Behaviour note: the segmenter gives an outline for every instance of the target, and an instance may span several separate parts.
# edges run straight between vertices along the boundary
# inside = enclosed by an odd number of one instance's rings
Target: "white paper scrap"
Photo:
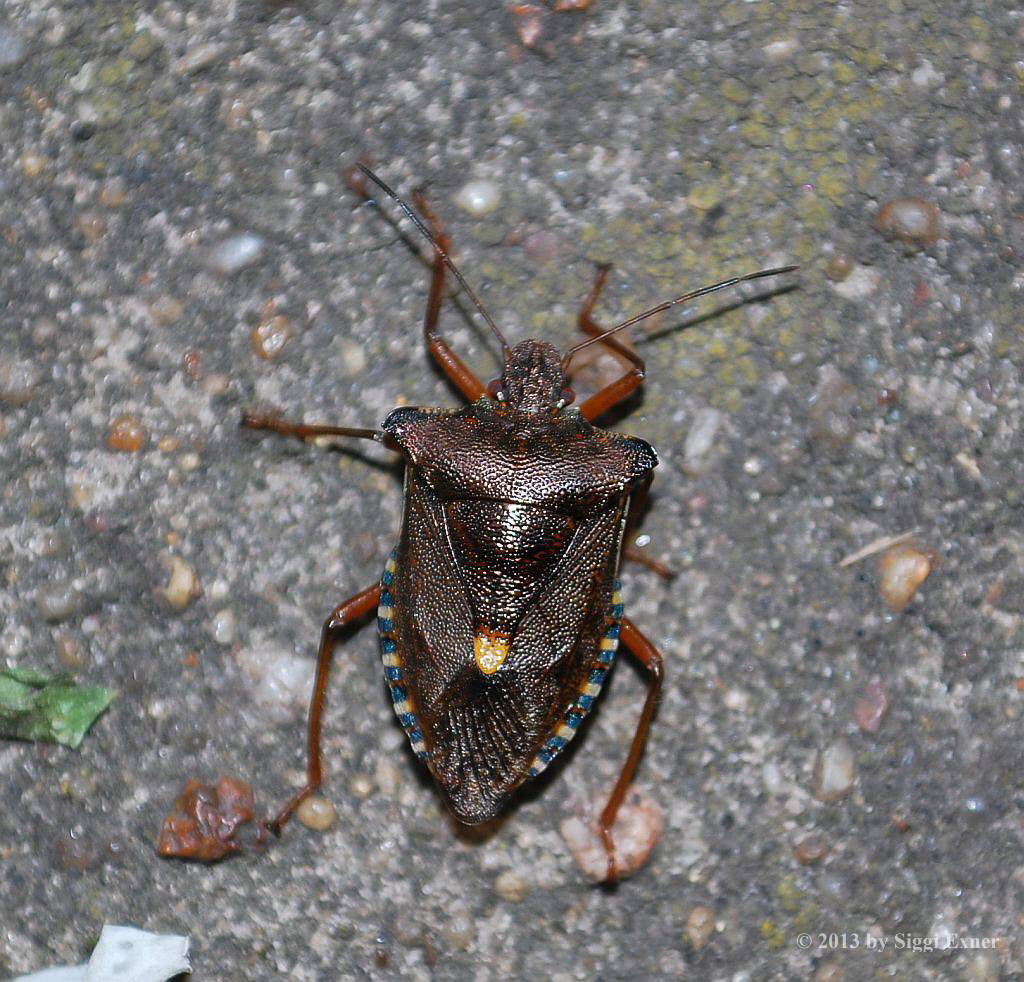
[[[184,936],[160,935],[125,926],[105,925],[87,965],[52,968],[11,980],[11,982],[164,982],[182,973],[191,972],[188,958],[189,938]]]

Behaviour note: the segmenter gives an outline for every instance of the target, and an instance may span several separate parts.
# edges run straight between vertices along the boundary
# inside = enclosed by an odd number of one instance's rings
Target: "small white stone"
[[[176,65],[177,70],[181,73],[191,75],[196,74],[215,64],[222,56],[226,50],[223,45],[211,43],[197,45],[189,49]]]
[[[611,830],[620,878],[630,876],[645,865],[664,830],[664,812],[658,803],[648,795],[634,789],[622,805]],[[593,882],[602,882],[607,877],[608,859],[595,819],[589,820],[576,816],[561,821],[560,828],[562,837],[583,874]]]
[[[843,281],[831,283],[832,289],[844,299],[857,300],[864,299],[876,291],[881,282],[881,274],[878,270],[871,267],[857,265]]]
[[[819,753],[815,769],[815,797],[822,802],[834,802],[848,794],[852,789],[856,776],[854,752],[850,744],[844,738],[836,741]]]
[[[529,891],[529,885],[515,870],[507,870],[498,875],[495,881],[495,890],[499,897],[510,903],[518,903],[525,899]]]
[[[292,719],[306,707],[312,690],[315,671],[315,665],[312,659],[302,658],[280,647],[267,643],[256,643],[240,651],[237,657],[239,662],[255,683],[253,694],[254,702],[263,709],[271,720],[281,722]]]
[[[774,63],[779,63],[785,61],[798,51],[800,46],[798,39],[794,37],[775,40],[762,46],[762,51],[769,62]]]
[[[484,179],[468,181],[455,195],[455,203],[473,217],[482,217],[494,211],[500,203],[501,193],[498,185],[491,181]]]
[[[762,772],[762,779],[767,792],[774,795],[784,793],[790,788],[790,784],[784,776],[782,770],[776,761],[768,761],[763,765]]]
[[[224,276],[233,275],[256,262],[263,253],[265,243],[263,237],[250,233],[242,233],[223,240],[211,249],[208,255],[207,264],[212,271]]]
[[[232,608],[224,608],[216,613],[210,621],[210,633],[216,642],[223,645],[230,645],[235,639],[237,627],[237,618]]]
[[[683,468],[689,476],[699,476],[706,468],[720,427],[724,418],[722,413],[712,408],[703,408],[697,412],[684,443]]]
[[[23,61],[27,52],[26,46],[23,39],[8,27],[0,27],[0,71],[15,67]]]

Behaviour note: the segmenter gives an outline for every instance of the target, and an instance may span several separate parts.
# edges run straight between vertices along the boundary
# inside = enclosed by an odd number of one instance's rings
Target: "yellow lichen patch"
[[[485,627],[480,627],[474,638],[474,657],[481,672],[486,675],[493,675],[503,664],[509,652],[510,642],[508,636]]]

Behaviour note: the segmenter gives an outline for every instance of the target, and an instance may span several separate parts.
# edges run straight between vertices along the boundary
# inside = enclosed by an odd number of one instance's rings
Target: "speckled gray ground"
[[[1024,662],[1020,324],[1022,24],[1016,5],[865,0],[857,5],[596,0],[589,12],[548,16],[539,48],[525,52],[501,4],[218,0],[190,4],[9,0],[0,7],[0,169],[2,657],[10,664],[60,667],[121,694],[78,751],[0,744],[0,976],[80,958],[106,920],[192,935],[196,979],[474,978],[989,979],[1024,977],[1020,723]],[[644,397],[617,424],[655,443],[663,459],[645,529],[682,574],[669,586],[634,568],[623,573],[628,609],[666,653],[669,679],[640,780],[667,811],[667,832],[650,866],[611,894],[582,884],[557,828],[578,800],[596,801],[619,765],[642,695],[640,677],[624,663],[575,751],[482,843],[458,838],[406,748],[384,693],[373,631],[356,634],[340,655],[327,717],[328,785],[340,821],[324,836],[298,827],[271,853],[210,868],[158,861],[150,844],[184,776],[233,772],[252,780],[266,805],[285,796],[299,766],[300,717],[269,718],[243,665],[254,648],[312,657],[319,625],[333,604],[378,577],[399,519],[400,481],[384,450],[345,454],[240,433],[240,409],[261,402],[307,418],[374,426],[395,403],[452,404],[418,340],[426,274],[378,215],[356,207],[342,174],[362,154],[405,192],[425,181],[452,231],[464,271],[510,334],[568,343],[595,259],[617,262],[601,314],[609,321],[687,288],[770,263],[802,262],[800,290],[738,307],[732,298],[660,322],[643,349],[651,369]],[[839,569],[838,560],[874,539],[914,529],[942,560],[905,613],[886,612],[870,561]],[[886,240],[871,224],[882,201],[914,194],[941,209],[942,237],[921,251]],[[830,805],[813,799],[815,753],[841,739],[854,749],[858,779],[852,794]],[[233,232],[261,235],[263,253],[235,276],[210,273],[207,250]],[[998,943],[995,951],[926,953],[897,949],[897,938],[947,931]],[[177,611],[160,596],[171,554],[194,567],[204,594]],[[445,330],[486,379],[494,372],[489,341],[452,310]],[[890,709],[875,735],[858,730],[851,707],[873,677],[883,680]],[[469,176],[495,181],[503,200],[480,220],[458,210],[454,195]],[[257,359],[249,333],[270,316],[286,316],[292,335],[276,359]],[[709,455],[684,472],[684,440],[710,409],[722,414]],[[124,414],[147,430],[139,453],[108,450],[108,430]],[[701,948],[687,938],[687,921],[696,906],[713,908],[717,929]],[[827,843],[827,857],[803,867],[793,848],[810,833]],[[526,882],[525,899],[502,899],[494,880],[511,868]],[[818,932],[846,932],[851,951],[819,946]],[[717,309],[687,332],[670,328]],[[887,949],[865,950],[872,930]]]

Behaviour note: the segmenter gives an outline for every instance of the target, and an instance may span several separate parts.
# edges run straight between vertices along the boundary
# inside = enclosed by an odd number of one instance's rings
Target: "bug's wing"
[[[430,766],[457,815],[466,822],[483,821],[497,813],[513,790],[526,778],[544,742],[564,718],[569,705],[584,688],[608,621],[625,498],[610,500],[576,521],[571,536],[526,600],[504,661],[494,674],[483,674],[474,655],[474,611],[480,607],[457,562],[447,508],[415,474],[411,476],[397,564],[394,623],[399,654],[411,704],[424,737]]]

